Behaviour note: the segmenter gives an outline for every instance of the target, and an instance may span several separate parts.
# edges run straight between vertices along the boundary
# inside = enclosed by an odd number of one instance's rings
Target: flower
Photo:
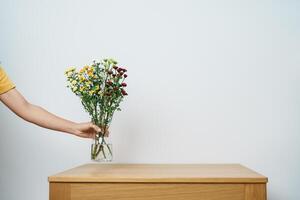
[[[94,91],[92,89],[90,92],[89,90],[89,94],[91,97],[94,93]]]
[[[110,79],[109,81],[107,81],[108,86],[109,85],[113,85],[113,83]]]
[[[99,106],[103,102],[112,102],[106,105],[102,105],[107,107],[112,106],[107,110],[111,109],[113,113],[115,110],[119,110],[119,105],[125,95],[128,95],[126,91],[122,87],[126,88],[127,84],[123,82],[123,77],[126,78],[128,74],[124,74],[127,70],[121,67],[117,67],[117,62],[112,59],[105,59],[99,62],[94,61],[93,64],[84,66],[77,71],[75,67],[69,67],[65,72],[67,79],[68,83],[68,87],[78,96],[79,96],[84,106]],[[86,109],[90,114],[91,116],[95,115],[94,108],[96,107],[86,108]],[[101,120],[104,121],[104,119]]]
[[[65,70],[65,74],[69,73],[67,72],[75,71],[77,69],[74,67],[70,67]]]
[[[92,70],[89,70],[87,74],[88,74],[89,77],[93,77],[93,75],[94,75]]]
[[[121,89],[121,93],[125,96],[126,95],[128,95],[126,91],[123,89]]]
[[[85,88],[84,86],[80,86],[79,90],[81,91],[79,92],[82,92],[86,89]]]
[[[75,67],[69,67],[65,72],[65,74],[68,76],[66,77],[71,77],[75,71],[76,70]]]
[[[86,80],[85,76],[81,75],[79,76],[79,80],[81,83]]]
[[[74,79],[71,83],[73,84],[71,85],[76,85],[77,81],[75,80]]]

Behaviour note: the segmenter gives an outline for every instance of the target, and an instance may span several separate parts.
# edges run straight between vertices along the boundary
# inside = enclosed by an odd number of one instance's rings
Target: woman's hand
[[[86,123],[78,123],[73,126],[74,130],[72,131],[74,135],[85,138],[95,138],[96,134],[102,130],[97,126],[92,123],[88,123],[90,122]]]
[[[99,127],[90,122],[86,122],[88,123],[78,123],[74,125],[74,129],[73,134],[80,137],[87,138],[95,138],[96,134],[103,131],[102,128]],[[105,137],[108,137],[109,133],[108,128],[106,128],[105,135]]]

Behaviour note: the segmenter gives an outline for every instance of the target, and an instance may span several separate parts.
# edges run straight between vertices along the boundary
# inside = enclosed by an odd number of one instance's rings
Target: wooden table
[[[267,178],[241,165],[237,164],[173,164],[164,165],[152,164],[86,164],[49,177],[50,189],[50,200],[266,200],[266,188]]]

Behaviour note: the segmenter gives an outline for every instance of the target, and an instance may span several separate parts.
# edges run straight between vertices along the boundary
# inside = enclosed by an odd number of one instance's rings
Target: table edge
[[[257,174],[257,177],[240,177],[236,178],[224,177],[211,177],[207,178],[203,177],[199,178],[175,178],[177,177],[169,178],[112,178],[91,177],[85,178],[86,177],[63,176],[58,176],[62,173],[66,171],[73,170],[73,169],[87,165],[97,165],[97,163],[89,163],[82,165],[78,166],[53,175],[48,177],[48,182],[51,183],[57,182],[64,183],[240,183],[245,184],[250,183],[248,184],[255,183],[267,183],[269,178],[249,168],[237,163],[217,164],[142,164],[144,163],[132,164],[133,165],[171,165],[169,166],[176,165],[238,165],[244,168]],[[118,165],[132,165],[125,163],[115,163]],[[108,164],[111,165],[115,165],[115,164]]]

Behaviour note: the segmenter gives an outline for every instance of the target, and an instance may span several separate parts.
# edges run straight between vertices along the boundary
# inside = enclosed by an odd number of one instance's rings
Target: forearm
[[[80,137],[89,138],[95,138],[96,134],[102,130],[95,125],[90,122],[84,123],[77,123],[64,119],[53,114],[38,106],[32,104],[26,101],[26,100],[16,89],[12,89],[12,90],[0,95],[0,100],[11,110],[17,115],[27,121],[35,124],[42,127],[54,130],[73,134]],[[108,131],[104,131],[107,133],[108,135]]]
[[[35,124],[42,127],[58,131],[70,133],[75,133],[74,127],[75,123],[59,117],[53,114],[38,106],[28,103],[24,106],[24,110],[20,113],[17,114],[22,118],[27,121]]]
[[[35,124],[42,127],[50,129],[69,133],[76,134],[76,130],[74,128],[75,123],[59,117],[53,114],[38,106],[32,104],[28,102],[27,101],[16,89],[14,89],[4,94],[0,95],[0,100],[11,110],[17,115],[27,121]]]

